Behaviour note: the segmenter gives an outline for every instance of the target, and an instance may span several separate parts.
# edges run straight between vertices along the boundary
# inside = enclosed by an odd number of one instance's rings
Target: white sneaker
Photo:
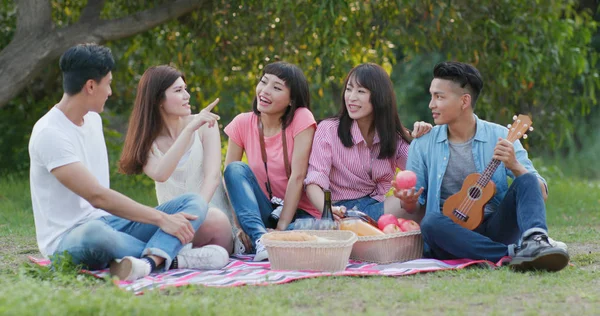
[[[267,260],[268,258],[268,254],[267,250],[260,240],[260,239],[261,238],[257,239],[255,243],[256,253],[254,258],[253,261],[257,262]]]
[[[184,245],[183,244],[182,250],[181,248],[180,252],[186,250],[192,249],[193,247],[192,243],[188,243]]]
[[[210,270],[220,269],[227,265],[229,261],[229,252],[224,248],[217,245],[207,245],[199,248],[187,249],[181,250],[177,256],[178,264],[178,268],[184,269],[185,268],[193,269]]]
[[[142,278],[149,275],[151,271],[151,266],[144,260],[129,256],[123,257],[125,258],[114,260],[110,265],[110,271],[111,275],[116,276],[121,280],[132,281]]]
[[[562,249],[566,251],[568,251],[568,248],[566,244],[562,242],[553,240],[552,238],[548,237],[549,244],[553,246],[554,247]]]

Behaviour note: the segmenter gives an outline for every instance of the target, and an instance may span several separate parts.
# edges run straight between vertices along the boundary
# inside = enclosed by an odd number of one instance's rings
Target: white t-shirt
[[[94,208],[90,203],[61,184],[51,172],[55,168],[77,162],[81,162],[95,177],[102,186],[109,188],[109,174],[107,150],[104,138],[101,117],[96,113],[90,112],[84,116],[84,125],[78,126],[70,121],[60,109],[54,107],[34,125],[29,144],[30,164],[30,185],[37,240],[40,251],[45,257],[52,256],[64,234],[74,227],[93,219],[104,216],[109,215],[106,211]]]

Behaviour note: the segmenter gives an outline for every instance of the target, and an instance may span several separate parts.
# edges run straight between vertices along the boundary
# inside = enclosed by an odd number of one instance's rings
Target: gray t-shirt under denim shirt
[[[470,174],[477,173],[473,157],[472,149],[473,139],[472,137],[470,140],[464,143],[454,143],[448,140],[449,148],[449,161],[441,184],[440,201],[440,211],[442,210],[445,200],[455,193],[459,192],[462,187],[465,178]],[[488,203],[485,207],[485,217],[496,210],[496,206]]]

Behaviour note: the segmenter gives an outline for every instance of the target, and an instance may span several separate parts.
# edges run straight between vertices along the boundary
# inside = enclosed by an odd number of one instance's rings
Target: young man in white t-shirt
[[[110,265],[111,273],[122,279],[133,280],[146,276],[155,268],[167,269],[173,268],[219,269],[228,263],[228,252],[220,246],[210,245],[201,248],[181,250],[184,244],[188,244],[206,217],[207,203],[197,195],[184,195],[154,208],[142,205],[109,188],[109,172],[107,151],[103,134],[101,116],[105,102],[111,94],[112,69],[115,63],[109,48],[91,44],[73,46],[59,59],[62,72],[64,93],[61,101],[57,104],[35,124],[29,143],[30,163],[30,185],[38,245],[43,256],[52,258],[65,252],[69,253],[74,263],[81,264],[90,269],[102,269]]]

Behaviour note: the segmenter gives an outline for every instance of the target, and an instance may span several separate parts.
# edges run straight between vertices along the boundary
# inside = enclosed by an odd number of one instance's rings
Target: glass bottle
[[[322,230],[328,230],[339,229],[338,225],[334,219],[332,209],[331,194],[331,190],[324,190],[324,204],[321,218],[318,222],[317,229]]]

